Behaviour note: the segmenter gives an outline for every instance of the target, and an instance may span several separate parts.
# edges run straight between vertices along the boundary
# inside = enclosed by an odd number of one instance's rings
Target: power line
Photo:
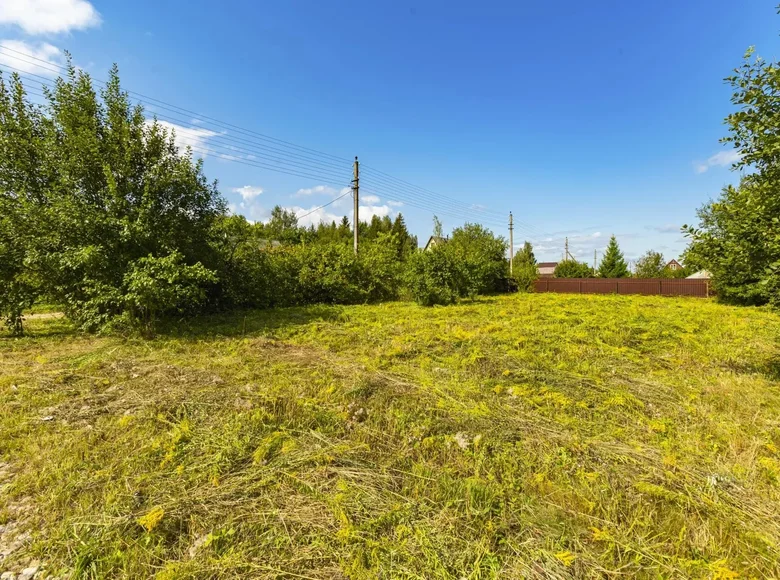
[[[241,145],[248,144],[253,149],[244,151],[266,159],[279,161],[278,157],[270,157],[267,152],[272,152],[290,156],[296,162],[291,164],[306,167],[310,169],[330,170],[334,168],[344,170],[348,162],[338,165],[332,162],[317,160],[281,149],[275,148],[242,138],[224,134],[215,134],[207,139],[235,143]],[[21,77],[31,82],[38,83],[50,89],[54,89],[49,80],[44,77],[23,71],[10,65],[2,64],[0,67],[5,67],[14,71]],[[183,129],[204,130],[202,126],[177,117],[173,117],[155,112],[155,116],[161,119],[176,123]],[[43,81],[36,79],[44,79]]]
[[[207,116],[133,91],[124,90],[127,95],[136,95],[136,100],[152,108],[165,110],[177,114],[193,115],[195,119],[188,121],[153,111],[156,117],[177,124],[184,130],[204,130],[203,124],[230,129],[251,138],[246,139],[225,133],[205,136],[210,141],[201,148],[198,138],[179,133],[179,139],[188,144],[191,150],[206,155],[215,154],[215,148],[229,153],[219,153],[220,158],[245,165],[309,179],[340,181],[343,177],[339,172],[348,161],[337,156],[301,146]],[[371,167],[367,167],[368,175],[369,194],[372,188],[383,196],[396,197],[410,206],[467,221],[477,221],[499,228],[503,228],[503,213],[471,205],[413,184]],[[0,53],[16,53],[13,58],[56,74],[62,71],[70,73],[71,69],[1,45]],[[48,89],[53,89],[49,78],[4,64],[6,68],[14,70],[29,81],[38,83]],[[520,224],[527,232],[541,237],[545,235],[528,224]],[[243,153],[255,159],[237,157],[234,153]],[[106,86],[107,82],[94,79],[96,83]],[[272,147],[257,140],[269,142],[278,147]],[[45,99],[46,94],[32,93]],[[31,59],[43,64],[36,64],[25,59]],[[447,208],[438,207],[442,203],[447,203]],[[289,158],[275,156],[268,153],[275,153]],[[46,82],[42,82],[28,77],[36,77]],[[342,196],[320,207],[325,207]],[[194,120],[204,121],[195,125]],[[231,143],[243,145],[238,148]]]
[[[296,216],[296,219],[302,219],[330,205],[348,195],[353,192],[350,190],[328,202],[320,206],[313,209],[307,213],[301,216]]]
[[[162,105],[178,109],[180,112],[213,122],[239,131],[249,133],[262,139],[267,140],[295,149],[330,158],[336,161],[344,162],[349,160],[327,153],[279,139],[271,136],[222,121],[166,102],[131,90],[126,90],[125,92],[132,95],[136,95],[142,101],[153,101]],[[59,65],[10,48],[6,46],[0,46],[0,51],[8,51],[24,57],[29,58],[46,65],[40,67],[51,72],[59,73],[61,71],[71,72],[69,68],[63,65]],[[105,86],[107,82],[94,78],[97,83]],[[49,67],[56,67],[59,71],[51,68]],[[29,64],[34,64],[27,61],[23,61]]]

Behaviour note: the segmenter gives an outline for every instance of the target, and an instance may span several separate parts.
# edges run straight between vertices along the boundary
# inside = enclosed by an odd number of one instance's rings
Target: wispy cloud
[[[69,32],[73,30],[81,30],[100,25],[101,21],[100,14],[88,0],[1,0],[0,5],[0,24],[17,26],[30,35],[53,34]]]
[[[246,201],[252,200],[263,193],[264,190],[260,187],[246,185],[239,188],[233,188],[232,191],[239,194]]]
[[[323,185],[318,185],[313,187],[300,189],[296,192],[295,196],[327,195],[334,195],[339,191],[331,186]]]
[[[186,127],[165,121],[157,120],[158,125],[170,132],[174,132],[174,142],[180,151],[184,151],[188,146],[193,148],[194,155],[204,157],[213,153],[208,144],[208,140],[221,134],[206,129]],[[154,121],[149,118],[146,122],[147,126],[151,126]],[[233,157],[222,154],[220,157],[225,158]]]
[[[0,50],[0,64],[17,70],[23,73],[32,74],[53,78],[60,74],[57,69],[65,63],[64,54],[59,48],[46,42],[36,43],[31,43],[15,40],[0,40],[0,47],[7,49],[7,51]]]
[[[680,234],[680,226],[673,224],[665,224],[667,225],[655,226],[647,226],[647,229],[654,231],[658,233],[667,234],[675,233]]]
[[[730,166],[741,159],[741,155],[735,150],[731,150],[729,151],[723,151],[716,153],[703,162],[694,162],[694,170],[699,174],[707,172],[710,168],[718,166],[723,167]]]
[[[391,207],[401,207],[404,205],[403,202],[390,200],[386,203]]]
[[[381,201],[379,197],[375,195],[365,195],[360,197],[360,201],[370,205],[377,204]]]

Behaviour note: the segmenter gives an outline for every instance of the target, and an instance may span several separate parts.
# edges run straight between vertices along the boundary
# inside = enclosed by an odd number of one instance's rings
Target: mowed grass
[[[780,577],[780,317],[767,310],[729,307],[700,299],[534,294],[485,298],[451,307],[426,309],[408,303],[339,307],[312,307],[208,317],[188,326],[170,327],[153,341],[74,334],[62,318],[31,318],[27,339],[0,339],[0,454],[14,475],[0,494],[0,523],[15,518],[33,535],[31,543],[11,556],[12,563],[33,556],[46,561],[48,569],[91,578],[527,578],[628,577],[761,578]]]

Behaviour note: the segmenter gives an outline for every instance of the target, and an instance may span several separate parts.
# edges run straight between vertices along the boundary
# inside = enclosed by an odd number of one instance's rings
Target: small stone
[[[16,575],[12,572],[8,571],[1,574],[0,575],[0,580],[16,580]]]
[[[41,418],[41,421],[45,422],[49,422],[54,420],[54,416],[50,415],[48,415]]]

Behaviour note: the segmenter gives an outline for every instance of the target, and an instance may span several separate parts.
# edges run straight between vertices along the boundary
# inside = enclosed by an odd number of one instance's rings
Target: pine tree
[[[629,272],[628,267],[614,235],[611,238],[600,264],[598,272],[599,277],[606,278],[621,278],[629,276]]]

